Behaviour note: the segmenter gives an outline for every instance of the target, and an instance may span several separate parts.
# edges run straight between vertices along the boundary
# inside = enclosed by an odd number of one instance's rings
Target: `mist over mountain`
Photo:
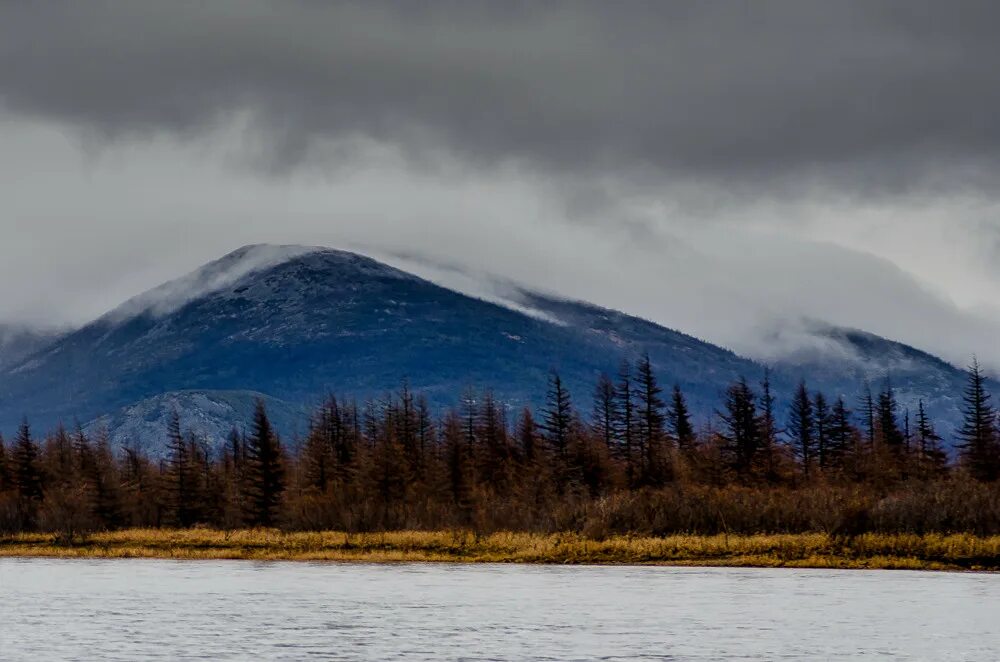
[[[166,418],[177,409],[186,428],[215,443],[246,423],[255,398],[264,397],[282,433],[293,436],[307,430],[309,412],[328,392],[364,400],[383,396],[407,381],[439,410],[456,404],[456,397],[467,389],[491,389],[509,409],[543,404],[549,371],[557,370],[570,388],[579,411],[587,415],[595,382],[601,373],[616,374],[622,361],[648,354],[661,384],[683,388],[699,425],[711,422],[725,387],[742,376],[755,385],[763,375],[764,363],[627,314],[504,284],[505,295],[486,300],[464,294],[358,254],[318,247],[255,245],[241,248],[195,271],[134,298],[82,328],[38,346],[22,340],[20,360],[9,362],[0,375],[0,428],[7,432],[26,415],[41,429],[78,422],[94,429],[104,427],[115,444],[136,444],[155,450],[162,441]],[[889,379],[904,408],[923,398],[946,434],[958,420],[963,371],[923,352],[867,333],[811,322],[774,330],[789,335],[787,356],[767,357],[781,408],[800,378],[831,397],[844,396],[852,406],[868,381],[876,391]]]
[[[64,332],[50,329],[42,329],[22,324],[8,324],[0,323],[0,370],[12,366],[46,345],[52,342]]]

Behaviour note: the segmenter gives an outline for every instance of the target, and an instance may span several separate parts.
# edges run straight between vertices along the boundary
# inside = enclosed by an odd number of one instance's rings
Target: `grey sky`
[[[805,314],[892,335],[961,362],[973,350],[999,366],[997,293],[1000,288],[1000,88],[998,84],[1000,9],[992,2],[790,2],[590,3],[429,2],[333,4],[313,2],[6,3],[0,14],[0,319],[74,323],[240,244],[263,241],[344,245],[382,254],[409,253],[486,271],[631,311],[758,355],[776,350],[758,341],[772,320]]]

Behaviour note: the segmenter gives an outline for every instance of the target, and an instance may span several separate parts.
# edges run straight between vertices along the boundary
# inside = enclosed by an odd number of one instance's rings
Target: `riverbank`
[[[967,535],[895,535],[868,534],[837,541],[824,534],[744,535],[641,537],[618,536],[596,541],[573,534],[498,533],[478,536],[468,532],[399,532],[348,534],[341,532],[287,533],[271,530],[218,531],[203,529],[179,530],[136,529],[93,534],[65,545],[50,534],[28,534],[0,537],[0,556],[11,557],[219,559],[373,562],[420,562],[679,565],[757,567],[927,569],[932,570],[1000,570],[1000,536],[982,537]]]

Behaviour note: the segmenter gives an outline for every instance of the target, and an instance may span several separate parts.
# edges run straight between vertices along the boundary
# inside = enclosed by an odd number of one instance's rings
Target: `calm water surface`
[[[419,660],[424,659],[509,660],[626,660],[813,659],[884,658],[936,660],[1000,660],[1000,575],[865,571],[431,565],[355,565],[280,563],[0,559],[0,660],[281,659]]]

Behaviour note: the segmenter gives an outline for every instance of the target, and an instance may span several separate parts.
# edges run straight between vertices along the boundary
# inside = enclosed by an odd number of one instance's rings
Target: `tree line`
[[[182,427],[176,411],[168,421],[163,457],[151,457],[132,447],[112,448],[105,434],[60,428],[37,440],[26,420],[8,444],[0,437],[0,531],[55,531],[69,538],[88,531],[129,527],[273,527],[354,531],[456,528],[483,530],[581,531],[590,534],[743,531],[968,531],[1000,533],[1000,426],[979,364],[969,366],[957,456],[951,459],[922,401],[913,412],[902,408],[888,379],[876,394],[868,386],[854,404],[798,385],[787,409],[779,413],[767,370],[757,384],[741,378],[726,388],[713,421],[696,428],[681,387],[662,387],[647,355],[598,380],[589,401],[579,405],[557,372],[550,375],[545,405],[513,412],[489,391],[460,393],[457,406],[439,415],[404,382],[398,392],[363,404],[332,395],[315,411],[304,439],[282,441],[270,422],[263,402],[257,403],[248,431],[233,430],[223,446],[215,448]]]

